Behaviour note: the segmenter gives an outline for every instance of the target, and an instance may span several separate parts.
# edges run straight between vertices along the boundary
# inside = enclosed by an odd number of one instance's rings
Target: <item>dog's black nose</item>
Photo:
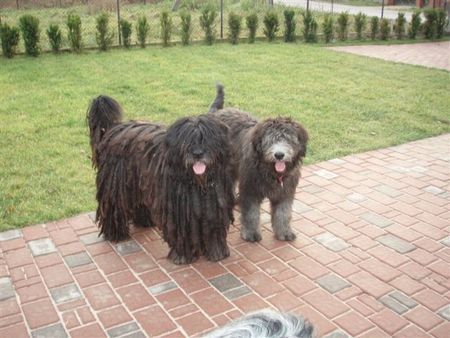
[[[204,151],[201,149],[194,149],[193,152],[194,157],[196,158],[200,158],[204,155]]]
[[[284,153],[282,152],[276,152],[274,155],[277,160],[282,160],[284,157]]]

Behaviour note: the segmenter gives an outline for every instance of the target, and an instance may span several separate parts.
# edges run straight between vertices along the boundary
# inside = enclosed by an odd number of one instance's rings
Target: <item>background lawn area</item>
[[[450,132],[450,84],[448,72],[392,63],[329,51],[318,46],[257,43],[234,46],[219,44],[212,47],[198,45],[185,48],[181,47],[164,48],[158,47],[129,51],[115,50],[107,53],[91,52],[79,55],[65,54],[58,56],[47,54],[35,59],[21,56],[12,60],[0,59],[0,230],[54,220],[95,209],[94,171],[91,167],[85,114],[90,98],[102,93],[113,96],[125,107],[127,118],[148,120],[169,123],[180,117],[205,112],[215,95],[215,81],[221,81],[226,87],[226,106],[236,106],[249,111],[259,118],[280,115],[289,115],[302,123],[309,131],[311,140],[306,160],[307,164],[349,154],[393,145],[434,135]]]

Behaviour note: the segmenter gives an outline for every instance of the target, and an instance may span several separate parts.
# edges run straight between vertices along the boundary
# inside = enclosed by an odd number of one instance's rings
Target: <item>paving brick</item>
[[[182,318],[177,320],[178,324],[184,329],[189,336],[192,336],[198,333],[203,332],[214,327],[214,324],[200,312],[198,312]]]
[[[69,272],[66,267],[62,263],[57,265],[51,266],[41,269],[42,275],[46,284],[49,288],[53,288],[73,282],[73,280]]]
[[[229,301],[226,300],[226,298],[212,288],[206,289],[190,295],[190,296],[195,303],[206,312],[209,316],[213,316],[224,312],[229,310],[233,308]],[[243,297],[239,298],[242,299]]]
[[[96,270],[92,271],[90,271],[82,273],[76,274],[75,277],[80,287],[84,288],[98,284],[104,283],[106,281],[105,280],[101,274]]]
[[[4,278],[0,278],[0,301],[10,298],[15,296],[15,294],[11,280],[9,277],[2,277]]]
[[[95,319],[89,307],[87,306],[79,308],[76,311],[78,315],[78,316],[83,324],[86,324],[94,321]]]
[[[138,281],[131,271],[127,270],[126,270],[108,275],[107,278],[110,282],[113,287],[116,288],[127,285],[132,284]]]
[[[11,269],[13,268],[31,264],[33,263],[33,260],[30,251],[26,248],[22,248],[24,249],[20,249],[4,253],[4,257],[9,268]]]
[[[283,291],[267,299],[268,303],[269,302],[276,308],[280,311],[287,312],[300,306],[304,304],[303,302],[302,302],[295,296],[290,292],[288,291]]]
[[[389,248],[382,245],[373,248],[368,251],[368,254],[377,258],[381,261],[390,265],[394,267],[397,267],[405,263],[410,261],[410,259],[409,258],[404,256]]]
[[[314,280],[330,272],[321,265],[316,262],[310,258],[305,256],[302,256],[297,258],[289,263],[292,267],[304,275]]]
[[[291,279],[285,282],[284,281],[284,286],[290,290],[293,294],[297,296],[301,296],[310,291],[317,288],[317,286],[309,280],[302,276],[298,276],[296,277]]]
[[[388,284],[384,283],[376,278],[372,275],[366,272],[362,271],[348,277],[347,280],[354,284],[369,294],[377,298],[381,297],[393,289]]]
[[[325,289],[329,292],[331,293],[335,293],[351,286],[347,281],[333,274],[332,274],[321,277],[315,281],[321,286],[321,287]]]
[[[0,247],[3,252],[20,249],[24,248],[26,244],[23,238],[21,237],[15,239],[4,241],[0,241]]]
[[[63,326],[59,323],[54,325],[53,325],[43,328],[35,330],[31,332],[31,336],[34,338],[55,338],[53,337],[63,338],[68,337],[68,336]]]
[[[359,269],[356,265],[351,263],[346,260],[342,259],[336,263],[329,265],[329,268],[342,277],[346,277],[355,273],[359,271]]]
[[[131,322],[116,327],[108,330],[107,332],[109,337],[114,338],[126,335],[127,334],[138,331],[139,327],[136,322]]]
[[[115,248],[118,253],[122,256],[137,252],[142,251],[142,248],[133,240],[127,240],[129,241],[120,242],[114,245]]]
[[[443,319],[427,309],[421,306],[419,306],[404,315],[405,318],[411,321],[423,329],[423,330],[428,331],[442,323]]]
[[[412,297],[424,306],[433,311],[436,311],[446,305],[449,302],[441,295],[433,291],[433,290],[426,289],[416,294]]]
[[[411,295],[423,289],[424,287],[422,284],[415,281],[409,277],[404,275],[403,275],[399,277],[390,282],[390,284],[399,290],[408,295]]]
[[[28,286],[23,287],[17,290],[17,292],[19,296],[21,304],[23,304],[34,301],[40,299],[48,297],[48,295],[44,285],[41,281],[39,283]],[[0,293],[1,295],[1,290]]]
[[[423,266],[426,266],[437,260],[438,258],[434,255],[420,248],[417,248],[417,249],[407,254],[408,257],[415,261]]]
[[[100,237],[98,232],[93,232],[81,236],[79,237],[81,242],[86,245],[89,245],[97,243],[103,242],[105,241],[102,235]]]
[[[156,264],[152,257],[147,254],[144,252],[134,252],[136,253],[131,253],[124,257],[124,259],[131,268],[131,269],[137,273],[141,273],[155,268]]]
[[[81,297],[81,294],[78,288],[75,284],[70,284],[64,286],[50,289],[50,292],[52,297],[56,304],[62,303],[76,299]]]
[[[102,254],[94,257],[94,261],[99,267],[106,275],[120,271],[125,270],[126,266],[120,257],[114,252],[109,252],[111,253]]]
[[[415,262],[410,262],[400,267],[399,270],[406,274],[413,279],[417,280],[421,280],[432,273],[430,270]]]
[[[200,310],[197,306],[192,303],[188,303],[179,307],[169,310],[170,315],[175,319],[183,317],[189,314],[191,314],[200,311]]]
[[[223,295],[229,300],[233,300],[238,298],[244,295],[246,295],[252,292],[247,286],[242,286],[237,288],[236,288],[223,292]]]
[[[382,216],[372,212],[367,212],[361,215],[360,214],[360,218],[371,224],[372,224],[381,228],[384,228],[388,226],[393,224],[393,221],[390,220]]]
[[[20,230],[7,230],[9,231],[0,232],[0,242],[7,241],[15,239],[22,237],[22,234]]]
[[[161,294],[155,297],[158,299],[159,303],[163,305],[163,306],[166,310],[170,310],[177,307],[190,303],[190,301],[183,293],[180,289],[176,289]]]
[[[401,272],[398,270],[393,268],[377,259],[371,259],[360,263],[359,266],[376,277],[385,282],[388,282],[401,275]]]
[[[107,329],[111,327],[125,323],[126,323],[132,320],[130,316],[126,310],[123,306],[120,306],[116,307],[101,311],[98,313],[98,317],[103,326]]]
[[[388,295],[393,298],[402,304],[409,308],[413,308],[418,305],[418,303],[409,297],[405,295],[400,292],[396,291],[393,292]]]
[[[43,238],[45,239],[41,239],[28,242],[28,245],[31,251],[32,255],[36,257],[36,256],[45,255],[49,253],[56,252],[56,248],[55,245],[50,238]]]
[[[83,252],[77,254],[65,256],[64,259],[69,267],[72,268],[92,263],[91,259],[87,253]]]
[[[377,238],[377,241],[390,248],[402,254],[403,254],[407,253],[416,249],[417,248],[413,245],[395,236],[388,234]]]
[[[346,332],[350,333],[353,337],[366,331],[375,326],[369,321],[356,312],[355,311],[351,311],[347,313],[336,319],[334,321],[339,327],[343,328]]]
[[[62,314],[62,318],[65,328],[69,330],[75,327],[77,327],[81,325],[74,311],[67,311],[69,312],[65,312]]]
[[[401,315],[409,310],[408,307],[405,306],[401,303],[392,297],[391,297],[388,295],[385,296],[380,298],[379,301],[385,305],[387,307],[393,311]]]
[[[258,263],[258,266],[265,272],[271,276],[275,276],[290,268],[287,264],[276,258],[274,258],[269,260],[262,263]]]
[[[176,325],[158,305],[156,305],[137,312],[134,315],[137,320],[148,335],[153,337],[176,329]]]
[[[321,244],[330,250],[334,252],[339,252],[346,249],[346,248],[350,247],[350,244],[339,238],[330,233],[324,233],[314,237],[314,240]]]
[[[222,265],[215,263],[217,262],[212,262],[204,260],[203,261],[203,257],[193,264],[193,266],[200,274],[202,276],[206,279],[210,279],[217,276],[222,275],[228,272]],[[180,269],[179,265],[177,269]]]
[[[272,256],[264,249],[256,243],[246,243],[236,248],[237,251],[245,257],[252,262],[257,263],[271,258]]]
[[[170,282],[167,282],[155,285],[148,288],[149,292],[153,295],[155,295],[155,296],[173,289],[178,288],[178,286],[172,281],[168,281]]]
[[[253,274],[242,278],[243,282],[245,283],[252,289],[261,296],[265,298],[281,291],[282,291],[282,287],[271,278],[265,274],[261,272],[257,272]]]
[[[396,334],[395,334],[394,338],[412,338],[410,337],[419,338],[426,338],[430,336],[427,334],[422,330],[416,326],[414,325],[410,325],[400,331]]]
[[[391,311],[386,309],[370,317],[370,320],[390,335],[393,335],[408,325],[408,321],[407,321],[400,316]]]
[[[440,260],[435,263],[429,266],[429,269],[435,272],[448,279],[450,279],[450,264],[449,262],[445,262],[441,260]]]
[[[20,309],[18,305],[17,300],[14,298],[9,298],[11,299],[3,300],[1,301],[0,312],[0,318],[5,318],[5,317],[20,313]]]
[[[450,305],[447,305],[447,306],[441,309],[438,313],[440,316],[444,318],[448,321],[450,321]]]
[[[441,338],[448,338],[448,332],[450,332],[450,322],[446,322],[431,330],[430,333],[434,336],[432,337]]]
[[[328,318],[334,318],[339,315],[344,313],[350,309],[345,305],[326,292],[322,290],[316,290],[302,297],[302,300],[304,300],[317,310]]]
[[[222,293],[235,288],[243,286],[242,282],[235,277],[231,274],[226,274],[221,276],[220,276],[210,279],[209,282],[218,290]]]
[[[258,296],[255,294],[248,294],[233,301],[233,302],[239,309],[245,313],[248,313],[264,309],[270,308],[270,305]]]
[[[144,287],[139,284],[134,284],[117,289],[117,292],[129,310],[132,311],[142,308],[155,303],[155,299],[147,292]]]
[[[94,310],[99,310],[119,304],[119,301],[109,286],[105,284],[99,284],[101,285],[94,286],[83,290],[84,293],[88,301]]]
[[[73,338],[80,338],[93,337],[98,338],[107,337],[105,333],[103,331],[99,324],[95,323],[93,323],[70,331],[70,336]]]
[[[54,308],[49,299],[45,299],[35,302],[23,305],[22,309],[28,324],[31,329],[35,329],[43,326],[57,322],[59,318]],[[36,311],[37,308],[40,311]]]

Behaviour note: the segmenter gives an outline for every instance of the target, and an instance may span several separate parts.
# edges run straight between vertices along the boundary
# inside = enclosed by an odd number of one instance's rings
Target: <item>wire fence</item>
[[[181,22],[180,15],[181,11],[190,11],[192,18],[192,26],[191,41],[200,41],[204,39],[204,33],[201,27],[199,18],[203,7],[207,4],[213,7],[218,15],[215,21],[216,39],[224,39],[228,38],[228,15],[232,12],[239,14],[243,18],[240,38],[246,38],[248,34],[245,22],[245,18],[252,13],[257,13],[259,25],[255,37],[263,37],[263,18],[269,9],[277,13],[280,21],[280,28],[277,33],[278,38],[283,36],[283,12],[286,7],[294,9],[296,13],[295,17],[297,28],[297,35],[301,35],[302,19],[301,12],[307,9],[314,11],[317,20],[320,24],[325,13],[332,13],[336,15],[345,11],[352,15],[364,10],[368,16],[383,16],[392,15],[393,20],[397,15],[397,11],[389,12],[382,4],[385,0],[326,0],[322,2],[306,0],[167,0],[160,2],[153,0],[1,0],[0,5],[0,17],[2,21],[12,25],[17,25],[21,16],[25,14],[31,14],[40,20],[41,38],[40,44],[43,51],[51,50],[45,30],[52,24],[57,24],[63,32],[63,48],[68,48],[67,33],[67,18],[69,14],[76,14],[80,16],[82,23],[82,38],[84,48],[97,48],[96,37],[96,18],[100,13],[107,12],[109,17],[109,26],[114,35],[113,45],[118,47],[121,43],[119,25],[119,19],[126,19],[133,24],[132,45],[137,44],[137,39],[135,26],[138,18],[145,16],[149,22],[150,28],[148,43],[161,43],[161,33],[160,16],[162,11],[169,11],[173,24],[171,40],[174,44],[181,41]],[[344,2],[357,1],[362,7],[353,6],[349,8]],[[406,7],[407,19],[409,7]],[[18,49],[23,52],[23,45]],[[401,0],[411,2],[416,0]]]

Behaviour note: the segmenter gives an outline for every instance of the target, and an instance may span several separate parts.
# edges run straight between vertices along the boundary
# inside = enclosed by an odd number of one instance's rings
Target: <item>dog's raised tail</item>
[[[90,142],[92,153],[92,163],[95,168],[98,164],[98,147],[102,138],[107,130],[122,120],[123,110],[119,103],[114,99],[105,95],[101,95],[93,99],[88,109],[86,118],[90,133]]]
[[[223,109],[224,105],[224,87],[221,83],[217,83],[216,86],[216,97],[209,109],[208,113],[213,113],[221,109]]]

